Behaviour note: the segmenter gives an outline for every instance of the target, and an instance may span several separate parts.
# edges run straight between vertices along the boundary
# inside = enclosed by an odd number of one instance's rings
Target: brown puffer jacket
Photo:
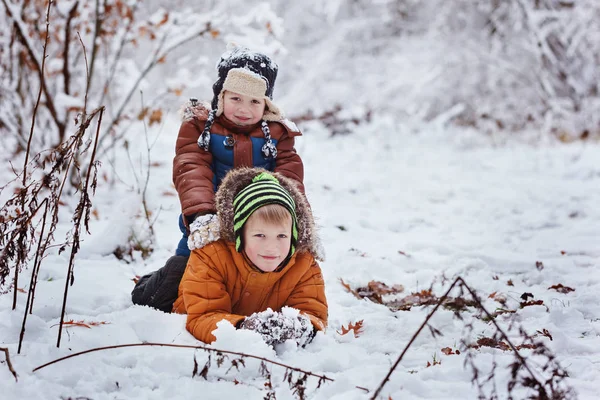
[[[242,168],[231,171],[223,181],[217,193],[217,207],[221,228],[221,239],[192,252],[179,287],[179,296],[174,305],[173,312],[188,313],[186,327],[190,333],[203,342],[210,343],[216,339],[212,333],[216,328],[216,323],[224,319],[229,321],[234,325],[253,313],[263,311],[269,308],[278,311],[285,306],[296,308],[309,317],[316,330],[322,330],[327,326],[328,309],[321,270],[315,258],[317,247],[316,239],[313,233],[314,223],[310,208],[295,182],[277,173],[273,174],[295,199],[299,234],[296,251],[287,264],[279,272],[263,272],[254,267],[244,254],[235,250],[233,227],[233,199],[238,192],[249,184],[256,175],[265,170],[253,168]]]
[[[214,193],[220,177],[215,175],[215,170],[219,160],[215,158],[212,152],[215,147],[222,154],[227,154],[230,150],[225,151],[224,138],[229,137],[233,140],[233,164],[225,168],[254,167],[259,166],[266,161],[253,158],[253,142],[264,144],[264,134],[259,123],[248,127],[241,127],[228,120],[224,115],[216,117],[211,129],[211,153],[199,148],[197,141],[203,130],[209,113],[209,105],[201,103],[188,103],[183,110],[183,120],[176,143],[176,153],[173,163],[173,181],[179,196],[183,215],[190,216],[215,213]],[[271,138],[276,141],[277,154],[273,170],[298,182],[303,193],[304,168],[301,160],[294,147],[294,137],[302,135],[291,121],[283,120],[276,122],[268,122]]]

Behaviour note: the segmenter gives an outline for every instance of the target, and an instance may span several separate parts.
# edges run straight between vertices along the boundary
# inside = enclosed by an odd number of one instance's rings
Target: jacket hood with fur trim
[[[296,252],[310,252],[316,259],[322,259],[321,252],[319,249],[318,239],[315,230],[315,225],[313,215],[304,196],[298,188],[298,184],[293,180],[278,173],[265,170],[261,168],[250,168],[244,167],[231,170],[222,181],[215,198],[215,202],[220,224],[220,237],[231,242],[235,242],[233,219],[234,221],[233,201],[236,195],[244,188],[249,185],[256,176],[264,172],[271,174],[278,179],[279,183],[288,191],[293,198],[296,204],[296,208],[298,237],[296,248]]]

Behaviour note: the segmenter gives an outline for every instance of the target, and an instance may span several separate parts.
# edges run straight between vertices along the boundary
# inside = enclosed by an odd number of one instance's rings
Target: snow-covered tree
[[[289,109],[311,108],[318,114],[333,109],[337,102],[346,109],[371,109],[383,113],[392,113],[401,121],[407,118],[430,120],[438,118],[473,127],[483,132],[535,130],[545,134],[573,137],[600,134],[598,83],[600,79],[600,3],[590,0],[427,0],[389,0],[367,1],[360,0],[312,1],[298,5],[274,0],[274,7],[284,20],[287,31],[286,46],[295,57],[282,72],[282,80],[289,78]],[[314,93],[298,90],[308,82],[312,84]]]
[[[24,150],[28,140],[38,93],[41,86],[42,96],[36,115],[36,130],[32,143],[32,152],[55,147],[68,136],[78,115],[99,106],[106,106],[107,119],[103,122],[100,144],[101,150],[113,146],[122,139],[130,122],[144,118],[151,123],[160,121],[162,113],[159,102],[180,95],[189,86],[197,85],[203,74],[214,75],[213,64],[206,62],[203,51],[218,42],[221,53],[225,49],[224,42],[242,36],[247,46],[276,48],[280,45],[273,32],[279,29],[280,21],[267,4],[260,4],[242,16],[232,12],[231,4],[216,2],[211,5],[204,4],[196,11],[184,4],[174,7],[166,2],[143,2],[139,0],[72,0],[48,2],[40,0],[1,0],[0,11],[0,133],[6,149],[14,153]],[[172,55],[184,56],[178,49],[187,44],[186,72],[180,74],[175,68],[182,65],[168,58]],[[170,68],[160,74],[154,73],[158,66],[169,64]],[[145,109],[140,106],[140,92],[143,92]],[[45,60],[43,55],[45,38],[48,38]],[[196,51],[189,53],[191,43]]]
[[[444,109],[458,103],[464,106],[459,121],[492,131],[502,129],[518,130],[531,126],[562,136],[585,136],[599,133],[600,119],[597,114],[600,98],[598,93],[600,60],[598,56],[600,49],[600,3],[586,0],[570,1],[546,0],[481,0],[477,1],[440,2],[437,15],[440,19],[432,27],[448,51],[444,53],[447,58],[438,82],[440,91],[453,94],[438,102]]]

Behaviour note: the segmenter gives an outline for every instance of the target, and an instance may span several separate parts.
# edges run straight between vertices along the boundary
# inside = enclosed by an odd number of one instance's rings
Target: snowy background
[[[305,9],[275,1],[269,6],[252,5],[259,15],[280,15],[273,26],[281,42],[262,42],[282,68],[274,96],[305,133],[296,143],[306,168],[305,188],[320,227],[328,258],[322,265],[329,305],[329,329],[304,350],[287,344],[272,350],[257,335],[222,324],[211,347],[254,355],[332,378],[317,389],[318,379],[308,378],[308,399],[369,399],[432,308],[415,306],[409,311],[396,311],[349,293],[340,280],[356,290],[372,281],[404,287],[398,298],[429,289],[440,297],[458,275],[480,296],[487,311],[515,310],[496,319],[517,346],[522,343],[518,326],[544,343],[569,374],[563,383],[575,389],[579,399],[596,399],[600,374],[600,276],[596,271],[600,265],[600,173],[598,140],[584,140],[567,143],[543,124],[491,130],[487,118],[464,124],[474,103],[496,111],[490,90],[479,86],[473,73],[448,76],[460,58],[443,38],[415,22],[393,27],[395,19],[381,20],[385,6],[404,4],[414,17],[414,2],[375,2],[372,8],[361,9],[362,2],[333,1],[321,14],[318,1],[309,1]],[[219,368],[214,355],[206,379],[194,373],[194,360],[202,371],[209,355],[201,350],[155,347],[121,348],[81,355],[33,372],[34,368],[57,358],[96,347],[145,342],[200,345],[185,329],[185,316],[167,314],[131,304],[132,278],[160,268],[174,251],[180,235],[176,222],[180,210],[170,173],[179,121],[176,111],[187,95],[210,99],[214,63],[225,46],[220,42],[189,46],[163,64],[143,83],[146,95],[160,79],[192,78],[180,97],[166,104],[161,122],[147,126],[135,121],[129,128],[127,135],[129,157],[115,148],[102,165],[90,229],[76,258],[75,281],[69,292],[66,319],[88,325],[65,327],[60,349],[55,347],[69,253],[49,252],[42,264],[33,313],[29,315],[21,352],[16,354],[27,294],[18,292],[17,310],[12,311],[12,294],[0,295],[0,347],[7,347],[19,381],[14,380],[0,351],[2,399],[97,399],[234,398],[262,399],[267,394],[258,361],[247,358],[238,372],[227,361]],[[494,335],[494,328],[471,306],[458,321],[450,310],[440,309],[429,324],[444,335],[433,336],[427,328],[417,338],[379,396],[383,399],[471,399],[479,395],[465,362],[470,353],[485,377],[494,363],[498,364],[494,380],[500,398],[505,398],[512,352],[488,347],[467,350],[463,345]],[[520,112],[538,105],[534,99],[515,94],[497,110],[528,120]],[[285,368],[268,364],[277,400],[295,398],[284,378]],[[112,252],[136,239],[154,249],[147,259],[138,251],[119,261]],[[195,76],[181,59],[196,51],[207,72]],[[75,201],[66,199],[57,237],[68,231]],[[155,234],[151,237],[141,205],[144,182],[148,172],[147,202]],[[539,378],[544,364],[528,348],[520,351]],[[520,308],[522,293],[530,293],[544,304]],[[363,321],[359,335],[340,334],[348,324]],[[332,118],[304,118],[311,112],[318,117],[339,104],[342,109]],[[0,186],[13,177],[6,156]],[[18,288],[28,291],[29,269],[23,272]],[[548,288],[559,284],[575,289],[566,294]],[[236,39],[259,43],[247,32]],[[438,3],[432,1],[418,12],[425,14]],[[532,393],[518,389],[514,398],[525,398]],[[567,123],[571,127],[589,120],[584,117]],[[232,7],[232,0],[214,7]],[[445,347],[461,353],[446,355]],[[334,129],[349,132],[331,136]]]

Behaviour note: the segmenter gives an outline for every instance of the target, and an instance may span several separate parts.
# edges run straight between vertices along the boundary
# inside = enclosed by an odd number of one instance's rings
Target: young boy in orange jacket
[[[328,310],[321,270],[316,260],[317,240],[314,234],[314,221],[309,207],[294,181],[279,174],[256,168],[242,168],[230,171],[221,184],[216,196],[216,206],[221,228],[220,239],[192,252],[179,287],[179,294],[172,311],[188,314],[186,328],[198,339],[207,343],[215,340],[213,333],[219,320],[227,320],[237,327],[257,331],[269,345],[292,339],[302,346],[310,342],[316,331],[326,329]]]

